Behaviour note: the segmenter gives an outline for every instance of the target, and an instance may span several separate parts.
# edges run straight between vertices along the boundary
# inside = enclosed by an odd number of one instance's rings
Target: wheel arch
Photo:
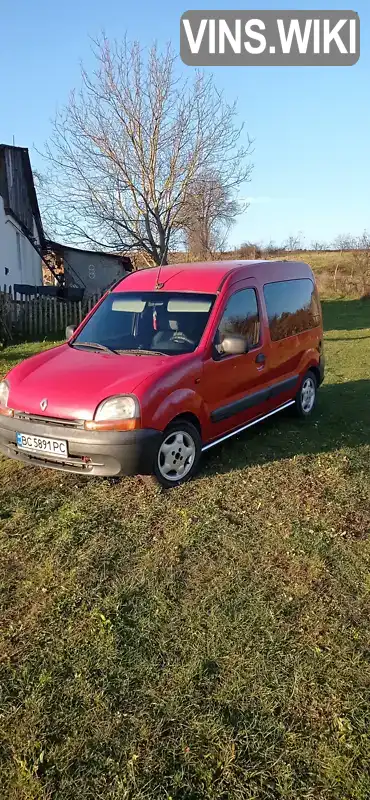
[[[178,414],[170,421],[166,427],[175,423],[181,420],[187,421],[195,426],[199,434],[202,438],[202,428],[200,420],[197,415],[192,412],[183,412]]]
[[[307,372],[312,372],[314,375],[316,379],[317,384],[317,388],[319,387],[321,380],[320,370],[318,366],[316,365],[311,365],[307,370]]]
[[[179,388],[164,397],[160,403],[153,408],[154,404],[147,415],[148,421],[148,427],[154,427],[163,431],[171,424],[181,418],[193,422],[202,438],[202,431],[204,432],[207,421],[207,414],[202,397],[196,392],[187,388]]]

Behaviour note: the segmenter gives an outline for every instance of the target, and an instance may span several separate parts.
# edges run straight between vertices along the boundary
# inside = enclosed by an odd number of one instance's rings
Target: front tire
[[[295,399],[295,412],[302,418],[308,418],[316,406],[317,392],[317,380],[315,374],[310,370],[305,375]]]
[[[163,487],[168,488],[178,486],[192,478],[197,468],[201,454],[202,443],[200,435],[196,427],[188,421],[179,419],[166,428],[154,462],[154,473],[157,480]]]

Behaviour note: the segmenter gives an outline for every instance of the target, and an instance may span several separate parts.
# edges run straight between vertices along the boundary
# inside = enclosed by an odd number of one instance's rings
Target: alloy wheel
[[[185,477],[190,470],[194,462],[196,455],[196,445],[190,434],[181,430],[169,434],[163,441],[158,452],[158,469],[163,478],[169,481],[177,481]]]

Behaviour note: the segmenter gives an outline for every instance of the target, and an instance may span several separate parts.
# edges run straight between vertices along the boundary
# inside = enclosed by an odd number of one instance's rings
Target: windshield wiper
[[[145,349],[137,348],[138,349],[133,348],[129,348],[127,349],[121,349],[120,348],[119,353],[125,353],[139,355],[154,355],[167,356],[168,354],[161,351]]]
[[[74,347],[89,348],[102,351],[107,352],[113,353],[119,355],[118,351],[106,346],[99,343],[89,342],[72,342],[70,346]]]

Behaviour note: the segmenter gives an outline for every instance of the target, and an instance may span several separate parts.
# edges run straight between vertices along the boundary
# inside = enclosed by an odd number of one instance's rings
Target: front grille
[[[73,456],[69,455],[62,459],[57,459],[39,454],[20,450],[15,446],[13,442],[8,442],[6,446],[13,456],[14,457],[32,464],[43,466],[51,465],[57,469],[67,469],[82,472],[89,472],[95,467],[103,467],[105,463],[93,459],[89,457],[79,456]]]
[[[45,423],[56,426],[61,427],[76,429],[84,429],[84,420],[68,420],[37,415],[28,414],[25,412],[20,412],[16,411],[14,415],[14,419],[18,419],[21,421],[33,422],[38,423]]]
[[[71,467],[76,468],[80,471],[91,471],[92,468],[97,465],[91,462],[87,463],[80,458],[74,458],[68,457],[61,459],[54,459],[28,453],[22,453],[22,455],[26,455],[28,462],[40,465],[46,465],[51,464],[55,467]],[[98,466],[102,466],[99,463]]]

